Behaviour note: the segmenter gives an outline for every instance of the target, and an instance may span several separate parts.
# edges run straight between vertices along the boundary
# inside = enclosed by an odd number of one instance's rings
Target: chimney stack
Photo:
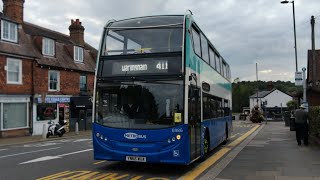
[[[3,14],[7,17],[16,22],[20,24],[23,23],[23,7],[25,0],[3,0]]]
[[[75,22],[72,18],[71,23],[71,25],[69,27],[70,35],[70,39],[75,43],[81,46],[84,46],[84,32],[85,28],[81,25],[81,23],[78,18],[77,20],[76,18]]]

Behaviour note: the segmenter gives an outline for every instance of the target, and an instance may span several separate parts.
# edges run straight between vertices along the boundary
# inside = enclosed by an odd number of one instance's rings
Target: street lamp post
[[[294,1],[289,1],[285,0],[280,2],[283,4],[292,3],[293,7],[293,16],[294,32],[294,42],[295,46],[294,44],[295,52],[295,57],[296,69],[296,73],[298,70],[297,56],[297,52],[296,37],[296,33],[295,18],[295,12]]]

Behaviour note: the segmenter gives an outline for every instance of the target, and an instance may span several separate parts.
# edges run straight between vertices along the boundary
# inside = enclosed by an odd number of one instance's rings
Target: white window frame
[[[49,70],[48,73],[48,91],[52,91],[50,92],[55,91],[60,91],[60,72],[58,71],[53,70]],[[50,74],[51,72],[56,73],[57,73],[57,89],[50,89]]]
[[[55,56],[55,42],[54,40],[49,38],[43,37],[42,44],[42,54],[48,56]],[[53,52],[50,52],[51,51]]]
[[[74,61],[77,62],[83,63],[84,61],[84,50],[83,48],[78,46],[74,46]]]
[[[17,43],[18,41],[18,25],[16,23],[8,22],[10,21],[1,20],[1,39],[7,41]],[[4,23],[8,23],[8,37],[10,38],[5,38],[4,35]],[[14,28],[14,30],[13,30],[15,34],[14,35],[14,39],[10,39],[11,34],[12,30],[11,28]]]
[[[8,72],[6,73],[7,77],[6,75],[7,80],[7,84],[22,84],[22,60],[18,59],[11,58],[7,58],[6,71]],[[12,62],[18,62],[19,64],[18,81],[9,81],[9,64],[10,60]]]

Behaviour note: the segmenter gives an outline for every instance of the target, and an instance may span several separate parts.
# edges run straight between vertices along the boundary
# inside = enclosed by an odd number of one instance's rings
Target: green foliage
[[[320,137],[320,106],[316,106],[318,107],[310,107],[309,110],[309,116],[310,130],[310,134],[314,136]]]
[[[289,109],[289,110],[293,110],[297,108],[298,104],[297,101],[292,100],[288,102],[286,103],[288,104],[286,104]]]
[[[232,99],[233,112],[242,112],[242,108],[244,107],[248,107],[250,105],[249,101],[249,97],[258,91],[263,91],[268,90],[268,84],[271,82],[259,81],[253,81],[255,82],[249,81],[241,81],[240,82],[238,78],[236,78],[232,85],[233,90]],[[275,88],[287,93],[292,94],[300,92],[302,92],[302,87],[296,87],[295,84],[289,81],[283,82],[285,81],[275,81],[277,82],[272,82],[273,88]]]

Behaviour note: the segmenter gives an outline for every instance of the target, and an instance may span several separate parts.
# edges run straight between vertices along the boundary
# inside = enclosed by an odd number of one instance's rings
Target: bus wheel
[[[228,144],[227,143],[228,137],[228,126],[226,123],[225,136],[225,140],[221,143],[224,145]]]
[[[203,147],[204,149],[204,153],[202,158],[201,159],[203,162],[205,160],[208,155],[210,146],[209,135],[207,131],[206,130],[204,141]]]

